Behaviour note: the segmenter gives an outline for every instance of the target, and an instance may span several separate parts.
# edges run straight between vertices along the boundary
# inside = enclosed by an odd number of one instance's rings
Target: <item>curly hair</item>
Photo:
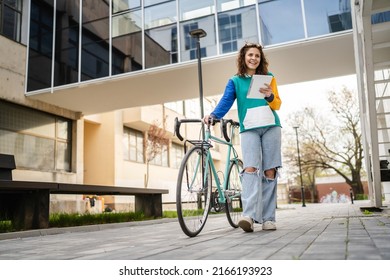
[[[256,70],[256,74],[259,74],[264,75],[268,74],[268,62],[264,54],[262,46],[260,44],[250,43],[246,43],[240,50],[238,54],[237,61],[237,69],[238,67],[237,75],[240,76],[245,76],[247,69],[245,62],[245,56],[247,52],[250,48],[257,48],[260,52],[260,63]]]

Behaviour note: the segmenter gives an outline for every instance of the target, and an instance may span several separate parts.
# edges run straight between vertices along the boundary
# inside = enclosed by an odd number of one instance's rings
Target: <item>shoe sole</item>
[[[263,228],[263,230],[268,231],[272,231],[276,230],[276,226],[275,228]]]
[[[251,222],[249,222],[245,220],[242,220],[238,222],[238,226],[246,232],[253,232],[253,229],[250,223]]]

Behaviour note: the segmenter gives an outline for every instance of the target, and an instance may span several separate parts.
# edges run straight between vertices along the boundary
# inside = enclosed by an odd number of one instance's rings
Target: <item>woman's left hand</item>
[[[264,85],[267,87],[264,87],[260,88],[260,93],[264,94],[266,98],[270,97],[273,93],[272,89],[270,85],[265,83]]]

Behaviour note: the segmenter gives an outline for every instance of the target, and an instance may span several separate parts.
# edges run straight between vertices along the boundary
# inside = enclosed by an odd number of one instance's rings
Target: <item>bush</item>
[[[367,200],[368,199],[368,195],[364,194],[356,194],[355,196],[355,200]]]
[[[8,232],[13,230],[12,222],[9,220],[2,220],[4,221],[0,221],[0,233]]]
[[[49,222],[49,227],[64,227],[77,226],[99,224],[116,223],[145,220],[143,213],[139,212],[129,212],[119,213],[105,212],[107,213],[95,214],[79,214],[75,213],[73,214],[59,213],[50,215]]]

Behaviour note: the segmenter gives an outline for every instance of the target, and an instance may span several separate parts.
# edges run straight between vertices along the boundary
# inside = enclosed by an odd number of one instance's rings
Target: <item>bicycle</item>
[[[185,140],[185,155],[181,163],[178,175],[176,191],[176,204],[179,223],[183,232],[190,237],[194,237],[200,233],[205,225],[211,208],[212,190],[213,175],[219,202],[225,205],[225,211],[229,224],[234,228],[238,228],[238,221],[241,215],[242,209],[241,194],[242,190],[241,179],[241,174],[243,167],[243,162],[239,159],[238,154],[233,145],[233,140],[239,123],[229,119],[222,119],[220,120],[215,120],[211,123],[207,124],[205,130],[202,124],[203,140]],[[223,177],[223,184],[219,179],[215,165],[211,154],[212,142],[219,143],[227,146],[225,170]],[[182,123],[202,123],[201,119],[181,119],[175,118],[175,134],[182,142],[184,139],[180,133],[180,127]],[[211,134],[210,126],[220,122],[222,133],[224,139],[219,138]],[[186,152],[187,143],[189,143],[193,146]]]

